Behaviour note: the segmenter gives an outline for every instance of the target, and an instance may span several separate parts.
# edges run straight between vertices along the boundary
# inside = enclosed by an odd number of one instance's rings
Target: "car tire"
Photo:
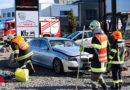
[[[55,72],[55,73],[60,74],[64,73],[63,72],[63,67],[62,63],[59,59],[55,59],[53,63],[53,68]]]

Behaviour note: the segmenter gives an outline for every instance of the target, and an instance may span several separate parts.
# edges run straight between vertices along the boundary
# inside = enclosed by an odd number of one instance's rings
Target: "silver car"
[[[30,41],[29,43],[32,49],[33,49],[34,55],[32,57],[32,61],[36,64],[46,67],[54,69],[54,70],[56,73],[71,72],[77,71],[80,59],[80,55],[79,46],[73,41],[69,39],[64,38],[52,37],[47,37],[45,38],[36,38]],[[90,63],[89,59],[93,56],[87,53],[83,52],[82,51],[81,57],[80,70],[83,71],[87,69],[89,67]]]
[[[86,30],[84,33],[83,41],[83,45],[84,47],[91,46],[91,42],[93,35],[93,34],[92,30]],[[68,36],[67,38],[72,40],[76,42],[74,43],[78,43],[76,44],[81,45],[82,39],[83,31],[79,31],[75,32]]]

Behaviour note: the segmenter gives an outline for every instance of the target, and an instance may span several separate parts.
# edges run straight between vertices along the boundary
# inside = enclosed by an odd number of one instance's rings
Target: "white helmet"
[[[101,26],[99,21],[95,20],[94,20],[90,23],[89,27],[90,29],[95,30],[101,29]]]

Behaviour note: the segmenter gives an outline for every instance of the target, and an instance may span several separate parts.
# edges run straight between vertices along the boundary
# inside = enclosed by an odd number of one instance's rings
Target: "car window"
[[[44,40],[40,40],[41,44],[40,43],[40,48],[45,49],[47,46],[48,48],[46,41]]]
[[[93,33],[92,32],[88,32],[89,37],[93,37]]]
[[[36,47],[40,47],[40,40],[32,40],[29,44],[32,46]]]
[[[82,39],[82,35],[84,34],[80,34],[76,37],[76,40],[81,39]],[[85,31],[84,36],[84,38],[87,38],[87,33]]]
[[[34,40],[31,40],[29,43],[29,44],[31,47]]]
[[[79,33],[80,32],[75,32],[73,33],[66,38],[71,39]]]

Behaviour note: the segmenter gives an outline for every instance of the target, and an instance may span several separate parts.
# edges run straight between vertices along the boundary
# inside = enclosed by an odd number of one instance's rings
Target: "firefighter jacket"
[[[109,57],[111,65],[112,64],[123,64],[124,62],[125,53],[126,49],[125,48],[125,44],[123,39],[119,39],[114,42],[113,43],[112,48],[111,46],[111,51]]]
[[[102,33],[94,33],[94,35],[92,39],[92,47],[90,48],[86,48],[83,50],[89,53],[94,55],[93,56],[91,63],[91,71],[94,72],[101,73],[106,71],[106,67],[107,57],[107,47],[109,43],[108,40],[107,36],[103,33],[105,32],[100,32]]]
[[[11,41],[11,46],[14,52],[14,56],[16,57],[17,56],[19,57],[17,59],[19,60],[17,61],[25,59],[31,56],[33,53],[27,41],[26,42],[22,36],[18,36]]]

